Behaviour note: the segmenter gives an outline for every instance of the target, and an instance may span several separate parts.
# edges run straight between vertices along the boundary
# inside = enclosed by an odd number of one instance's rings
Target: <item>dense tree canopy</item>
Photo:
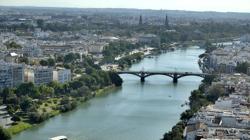
[[[120,42],[116,42],[110,43],[107,47],[106,45],[103,52],[104,58],[103,62],[104,61],[106,63],[110,63],[114,62],[115,58],[116,57],[121,54],[130,52],[131,51],[140,47],[140,46],[136,44],[132,44],[128,42],[122,41],[118,41]]]
[[[0,126],[0,139],[3,140],[10,140],[11,139],[11,135],[7,132],[9,131],[7,131],[3,128]]]
[[[8,42],[4,44],[7,46],[7,49],[21,49],[23,47],[15,42]]]
[[[235,70],[240,73],[248,74],[247,73],[247,71],[250,66],[250,64],[248,62],[245,62],[238,64]]]

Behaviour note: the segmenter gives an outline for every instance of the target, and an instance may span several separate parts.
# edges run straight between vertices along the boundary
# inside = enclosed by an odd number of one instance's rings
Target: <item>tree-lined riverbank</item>
[[[143,85],[137,77],[129,75],[123,75],[122,77],[124,82],[121,88],[114,90],[107,94],[103,94],[87,102],[80,105],[74,110],[68,113],[61,114],[48,120],[37,126],[14,136],[12,140],[21,140],[28,137],[31,139],[42,140],[57,135],[66,135],[71,139],[80,140],[84,139],[95,140],[99,139],[108,140],[115,140],[119,139],[123,140],[132,139],[146,139],[144,140],[160,139],[163,134],[172,128],[179,120],[179,115],[188,108],[186,106],[182,107],[180,106],[188,100],[191,91],[198,88],[200,84],[201,78],[197,77],[187,77],[180,79],[178,84],[173,84],[170,78],[163,76],[156,76],[148,77]],[[204,50],[197,48],[190,48],[188,49],[179,49],[175,51],[159,55],[152,58],[145,58],[140,62],[132,65],[131,70],[140,70],[144,67],[145,70],[172,71],[176,69],[172,66],[178,67],[177,71],[186,71],[201,72],[197,63],[198,57]]]
[[[122,80],[116,73],[112,72],[106,72],[101,70],[99,66],[95,65],[92,59],[85,57],[85,62],[76,62],[76,60],[72,60],[71,66],[76,67],[86,67],[85,73],[81,73],[81,76],[69,82],[65,83],[59,83],[54,81],[50,83],[41,85],[36,85],[33,83],[24,83],[15,88],[7,88],[3,89],[0,93],[0,100],[7,106],[6,110],[11,117],[12,122],[6,132],[8,132],[13,135],[19,133],[24,130],[32,127],[44,121],[61,113],[67,112],[72,110],[76,108],[79,104],[88,100],[96,95],[106,91],[106,90],[115,86],[121,86]]]

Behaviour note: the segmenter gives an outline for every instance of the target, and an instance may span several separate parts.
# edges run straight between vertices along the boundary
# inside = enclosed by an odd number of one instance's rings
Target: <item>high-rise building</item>
[[[142,22],[142,15],[140,15],[139,24],[140,25],[144,24]]]
[[[19,85],[24,82],[24,65],[22,64],[9,63],[2,61],[0,61],[0,89],[8,87],[14,87]]]

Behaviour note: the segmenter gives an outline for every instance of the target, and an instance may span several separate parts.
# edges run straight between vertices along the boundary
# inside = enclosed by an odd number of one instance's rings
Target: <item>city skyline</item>
[[[0,6],[25,6],[48,7],[58,7],[81,8],[131,8],[140,9],[169,10],[177,10],[200,11],[206,11],[229,12],[250,12],[248,5],[250,5],[250,1],[246,0],[241,0],[235,1],[237,0],[230,1],[222,0],[218,1],[214,0],[202,0],[204,1],[196,0],[190,0],[186,1],[182,0],[150,0],[145,2],[145,0],[133,0],[135,1],[129,0],[93,0],[89,1],[85,0],[74,0],[74,2],[67,0],[52,0],[54,1],[46,0],[35,0],[37,1],[31,0],[1,0],[0,2]]]

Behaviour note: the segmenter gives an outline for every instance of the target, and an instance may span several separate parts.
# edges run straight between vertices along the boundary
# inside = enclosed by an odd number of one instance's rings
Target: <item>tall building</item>
[[[25,81],[28,82],[32,82],[36,85],[48,84],[49,83],[53,81],[53,68],[38,66],[36,67],[30,67],[25,70]]]
[[[169,26],[169,23],[167,13],[166,16],[165,21],[165,25],[168,29]]]
[[[0,89],[8,87],[14,87],[19,85],[24,82],[24,65],[20,64],[11,63],[7,63],[3,61],[0,61]]]
[[[144,24],[142,22],[142,15],[140,15],[139,24],[140,25]]]
[[[24,82],[24,78],[25,74],[24,76],[25,65],[23,64],[14,64],[13,67],[13,87],[17,87],[18,86]]]

